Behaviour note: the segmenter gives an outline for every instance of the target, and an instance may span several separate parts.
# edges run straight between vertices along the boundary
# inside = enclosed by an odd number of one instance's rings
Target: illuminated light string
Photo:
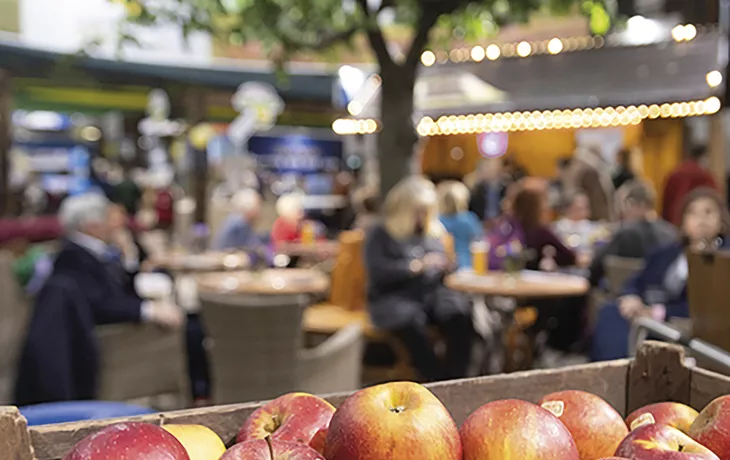
[[[704,100],[646,105],[575,109],[514,112],[443,116],[435,120],[430,117],[423,117],[416,128],[420,136],[426,136],[481,133],[492,132],[538,131],[548,129],[565,129],[614,127],[636,125],[647,119],[681,118],[716,114],[722,109],[722,103],[716,96]],[[340,135],[373,134],[379,130],[379,121],[372,119],[337,119],[332,126],[334,132]]]
[[[443,64],[449,61],[456,63],[473,61],[474,62],[482,62],[485,58],[493,61],[503,57],[515,57],[524,58],[534,55],[557,55],[563,52],[571,52],[603,48],[607,44],[602,36],[581,36],[562,38],[555,37],[548,40],[536,41],[524,41],[500,44],[492,44],[485,46],[478,45],[471,47],[455,48],[449,51],[439,51],[425,50],[421,56],[421,61],[424,66],[430,67],[436,64]],[[671,32],[672,39],[676,42],[689,42],[695,39],[699,33],[697,27],[691,24],[681,24],[674,27]]]

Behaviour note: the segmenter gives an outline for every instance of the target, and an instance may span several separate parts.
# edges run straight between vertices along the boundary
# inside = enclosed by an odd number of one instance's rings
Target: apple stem
[[[265,437],[265,440],[267,443],[270,455],[270,459],[273,460],[275,460],[274,456],[274,452],[272,443],[271,436],[270,435]]]

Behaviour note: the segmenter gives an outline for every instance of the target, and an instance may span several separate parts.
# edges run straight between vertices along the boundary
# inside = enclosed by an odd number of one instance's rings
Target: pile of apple
[[[288,394],[266,404],[251,414],[239,431],[235,445],[227,450],[221,440],[211,429],[198,425],[168,425],[161,427],[144,423],[117,423],[83,439],[63,460],[447,460],[617,460],[730,460],[730,395],[717,398],[700,413],[683,404],[670,402],[649,405],[634,412],[625,420],[606,401],[595,395],[580,391],[563,391],[545,396],[538,405],[520,400],[504,400],[487,403],[471,414],[459,430],[446,408],[427,388],[414,383],[396,382],[363,389],[348,397],[337,410],[322,398],[302,393]]]

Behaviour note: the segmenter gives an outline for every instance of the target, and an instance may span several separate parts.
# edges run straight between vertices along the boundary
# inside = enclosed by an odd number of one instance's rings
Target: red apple
[[[569,430],[576,444],[581,460],[594,460],[601,457],[611,456],[629,431],[622,417],[611,405],[601,398],[593,394],[581,391],[569,390],[546,395],[540,402],[541,406],[555,415]]]
[[[629,426],[631,430],[647,424],[657,423],[674,427],[687,434],[690,427],[698,415],[698,412],[692,408],[684,404],[673,402],[663,402],[645,406],[631,413],[627,418],[626,422]]]
[[[347,398],[338,409],[331,422],[325,444],[325,459],[332,460],[462,460],[462,448],[457,426],[446,408],[429,390],[419,384],[408,382],[394,382],[360,390]]]
[[[262,440],[258,439],[245,442],[236,445],[226,451],[220,460],[325,460],[320,453],[302,443],[273,440]]]
[[[319,397],[304,393],[291,393],[282,396],[264,405],[251,414],[240,429],[237,438],[237,442],[243,442],[256,439],[264,439],[269,435],[273,440],[297,442],[309,445],[321,452],[324,437],[335,409],[331,404]]]
[[[714,452],[722,459],[730,459],[730,395],[725,395],[714,400],[704,408],[691,426],[688,433],[691,437]]]
[[[530,460],[579,460],[579,454],[575,443],[568,429],[550,412],[534,404],[520,400],[502,400],[485,404],[470,415],[460,429],[464,452],[463,460],[503,460],[507,459]]]
[[[700,444],[678,429],[666,425],[656,424],[648,424],[635,429],[622,441],[615,454],[616,456],[629,458],[635,460],[719,460],[719,457],[707,448]]]
[[[70,453],[65,456],[63,460],[190,460],[185,448],[174,436],[158,426],[146,423],[130,422],[114,424],[86,437],[77,444]]]

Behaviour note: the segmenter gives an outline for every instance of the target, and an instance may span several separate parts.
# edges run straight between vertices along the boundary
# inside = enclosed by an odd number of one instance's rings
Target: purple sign
[[[490,132],[488,133],[481,133],[477,135],[477,140],[478,148],[482,156],[489,158],[497,158],[503,156],[507,151],[509,134],[502,132]]]

